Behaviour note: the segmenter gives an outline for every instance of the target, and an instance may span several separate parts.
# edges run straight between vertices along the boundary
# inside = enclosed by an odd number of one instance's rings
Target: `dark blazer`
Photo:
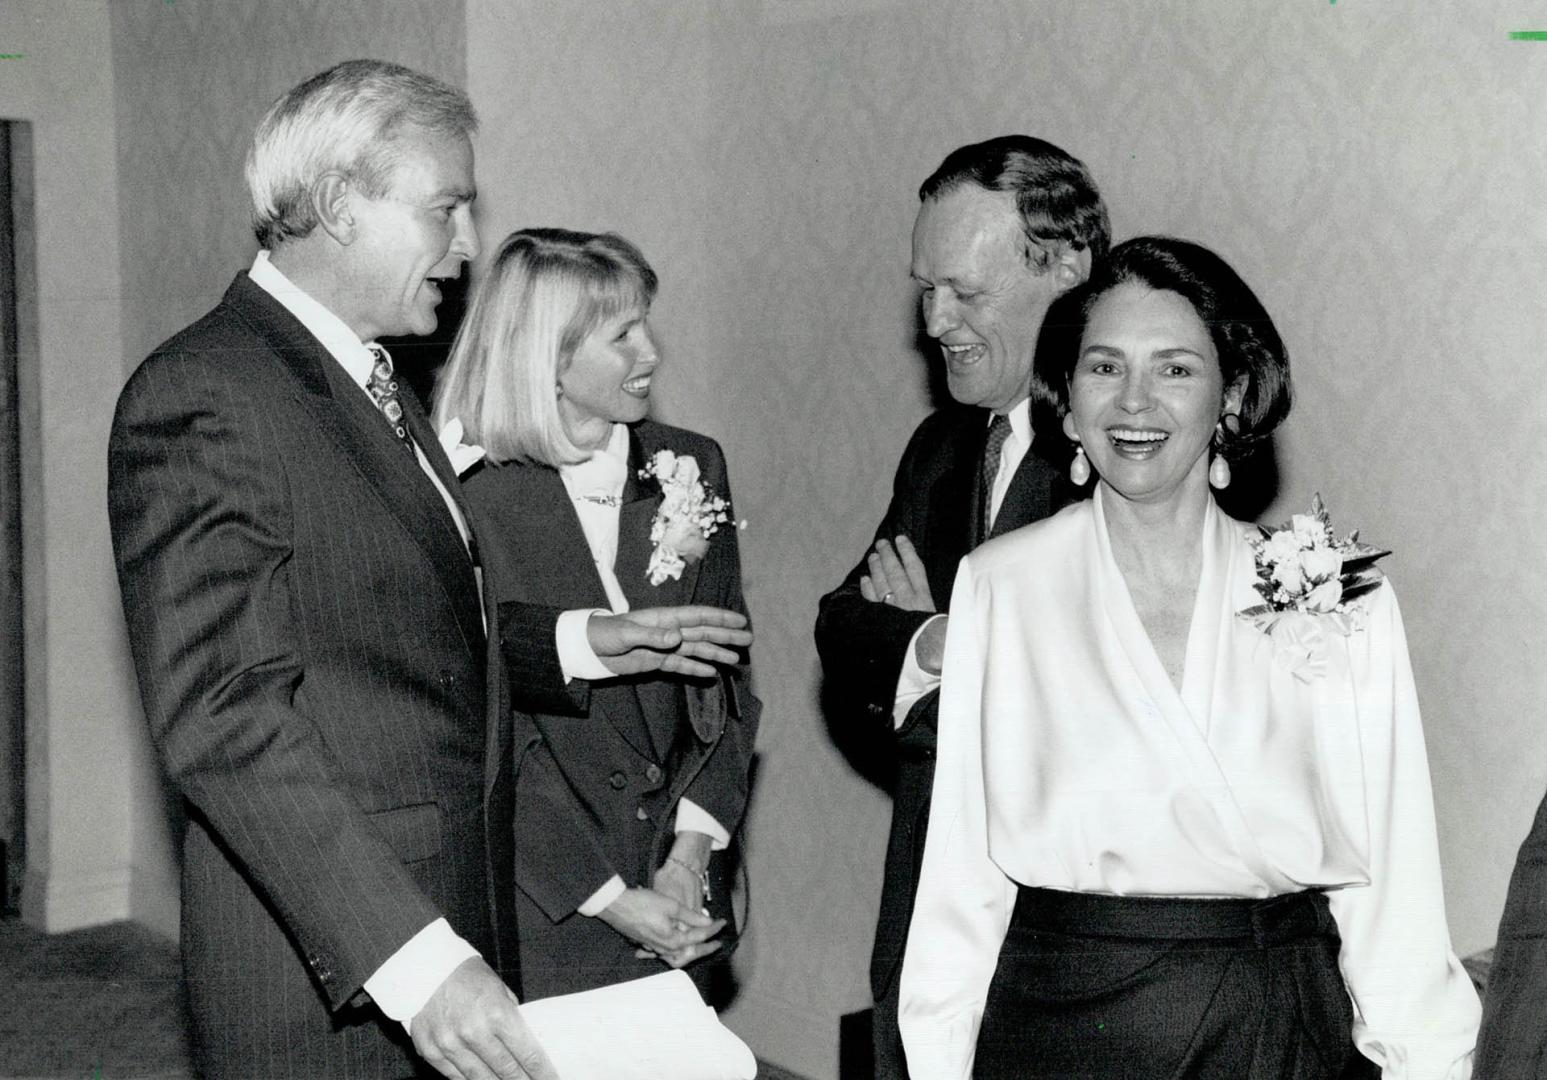
[[[1520,847],[1511,877],[1483,1000],[1483,1013],[1474,1066],[1476,1080],[1547,1080],[1547,943],[1547,798],[1539,804],[1531,829]]]
[[[616,873],[630,886],[648,885],[671,846],[675,807],[684,795],[734,833],[746,807],[749,771],[761,706],[749,691],[745,663],[706,683],[658,676],[592,683],[589,715],[578,717],[535,711],[516,715],[517,821],[515,875],[523,993],[528,999],[593,988],[662,970],[657,960],[634,958],[634,946],[601,921],[576,914],[577,908]],[[555,468],[513,462],[483,468],[464,483],[499,599],[567,609],[609,607],[574,506]],[[702,603],[745,613],[735,526],[722,524],[701,561],[687,564],[680,579],[649,585],[650,528],[663,497],[655,480],[641,480],[637,472],[659,448],[694,456],[709,489],[730,498],[723,453],[713,439],[645,420],[630,429],[630,470],[619,510],[619,538],[615,572],[631,608]],[[723,886],[716,891],[716,904],[729,901]]]
[[[931,616],[865,600],[858,584],[869,568],[863,557],[839,587],[821,599],[815,639],[829,687],[836,685],[838,701],[879,738],[896,739],[898,767],[879,918],[871,965],[871,986],[876,999],[882,999],[896,977],[908,929],[922,853],[932,783],[938,692],[927,694],[910,711],[902,727],[894,730],[892,712],[896,687],[910,639]],[[876,540],[908,535],[927,570],[931,594],[940,612],[947,608],[959,560],[985,538],[979,535],[985,493],[979,475],[989,416],[985,409],[951,406],[926,417],[912,436],[897,470],[891,503],[875,534]],[[1040,434],[1018,468],[993,525],[994,536],[1041,519],[1066,503],[1073,493],[1060,468],[1048,459],[1063,452],[1062,440]]]
[[[109,506],[120,585],[145,713],[168,777],[184,797],[182,947],[200,1066],[209,1076],[405,1076],[422,1069],[400,1028],[367,1004],[361,984],[410,937],[442,915],[494,965],[504,962],[490,888],[509,868],[509,730],[500,655],[486,640],[474,567],[441,497],[362,391],[317,341],[273,298],[241,273],[215,310],[159,348],[130,378],[119,400],[109,450]],[[512,609],[507,615],[514,684],[524,697],[558,711],[575,704],[558,671],[551,611]],[[408,426],[450,492],[457,480],[417,404],[405,401]]]

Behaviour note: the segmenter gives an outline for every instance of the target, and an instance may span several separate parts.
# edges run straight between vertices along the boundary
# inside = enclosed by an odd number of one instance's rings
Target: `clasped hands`
[[[894,542],[879,539],[867,558],[868,574],[860,576],[860,591],[864,599],[911,611],[934,613],[937,609],[933,600],[926,570],[914,546],[907,536],[899,534]],[[936,676],[941,672],[947,619],[941,616],[926,623],[916,639],[915,660],[924,671]]]
[[[710,940],[725,926],[725,920],[711,917],[704,906],[701,870],[707,868],[712,839],[703,833],[685,831],[677,833],[672,851],[653,875],[651,887],[630,887],[597,916],[622,935],[640,946],[635,955],[641,958],[655,956],[677,969],[718,950],[722,943]]]
[[[644,608],[620,614],[593,614],[586,623],[587,641],[604,666],[616,675],[630,675],[657,671],[706,679],[716,675],[715,665],[734,665],[740,661],[739,650],[747,648],[753,640],[746,616],[729,610],[700,605],[692,606]]]

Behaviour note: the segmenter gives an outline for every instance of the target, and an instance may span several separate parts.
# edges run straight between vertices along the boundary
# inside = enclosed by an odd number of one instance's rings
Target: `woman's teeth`
[[[652,377],[647,375],[631,379],[622,384],[622,389],[631,394],[642,395],[648,393]]]
[[[1123,451],[1145,453],[1157,450],[1169,437],[1168,433],[1159,431],[1135,429],[1111,429],[1108,435],[1116,448]]]

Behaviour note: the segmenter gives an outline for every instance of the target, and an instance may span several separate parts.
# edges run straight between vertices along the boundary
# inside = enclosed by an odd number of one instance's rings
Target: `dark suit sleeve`
[[[720,686],[706,693],[690,689],[702,700],[716,700],[723,712],[723,731],[700,771],[682,794],[713,817],[728,832],[734,834],[746,809],[750,768],[761,714],[761,704],[750,690],[750,657],[744,656],[741,663],[721,671]],[[736,517],[733,505],[727,522],[713,538],[699,577],[694,601],[748,614],[742,586]],[[701,459],[705,482],[731,502],[726,463],[719,445],[707,439]]]
[[[575,716],[585,716],[589,706],[589,682],[574,678],[567,685],[559,659],[556,636],[558,619],[563,610],[555,607],[518,601],[502,601],[497,604],[497,621],[500,649],[507,674],[511,705],[517,710]]]
[[[931,616],[864,599],[860,590],[860,578],[868,573],[866,558],[862,557],[842,583],[820,601],[815,637],[825,676],[843,708],[858,710],[866,723],[880,732],[893,733],[892,711],[898,681],[912,636]],[[930,558],[927,532],[928,486],[919,475],[919,465],[933,435],[933,425],[927,420],[915,433],[903,455],[896,474],[891,502],[871,541],[908,535],[927,566]],[[935,693],[931,692],[915,705],[900,735],[927,739],[927,745],[933,745]],[[949,597],[933,597],[942,611]]]
[[[117,567],[145,712],[170,781],[208,822],[253,884],[270,900],[336,1008],[348,999],[397,948],[440,914],[338,780],[340,765],[298,699],[306,676],[291,606],[305,601],[291,563],[294,536],[273,402],[206,359],[163,355],[143,365],[122,395],[110,442],[109,500]]]
[[[516,782],[515,875],[516,885],[555,923],[573,915],[579,907],[616,874],[632,886],[640,883],[627,880],[632,875],[615,866],[608,855],[603,825],[575,794],[549,748],[540,737],[532,717],[518,714],[518,762]]]

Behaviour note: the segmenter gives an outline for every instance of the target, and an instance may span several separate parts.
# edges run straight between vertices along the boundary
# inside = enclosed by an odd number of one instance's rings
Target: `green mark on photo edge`
[[[1511,31],[1508,36],[1510,40],[1519,41],[1547,41],[1547,30],[1521,30],[1519,31]]]
[[[0,54],[0,60],[16,60],[24,58],[24,54]]]

